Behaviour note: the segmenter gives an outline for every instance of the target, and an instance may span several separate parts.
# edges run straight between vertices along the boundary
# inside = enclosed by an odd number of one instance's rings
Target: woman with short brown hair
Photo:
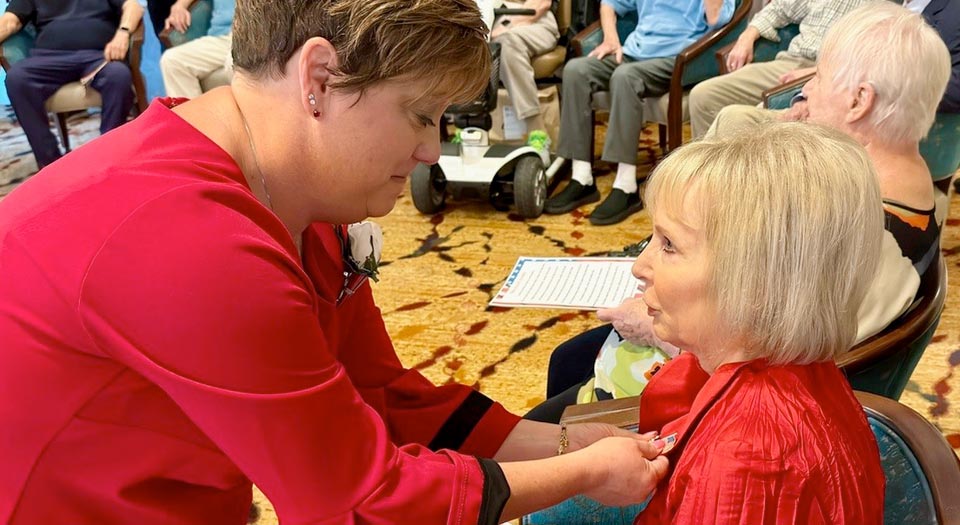
[[[644,500],[668,467],[652,440],[602,425],[557,426],[522,421],[491,400],[461,385],[436,386],[399,363],[363,275],[375,274],[375,257],[356,256],[352,246],[377,245],[370,229],[341,226],[390,212],[415,165],[439,159],[439,119],[447,105],[476,96],[488,81],[490,62],[481,16],[470,0],[239,0],[235,13],[233,83],[192,100],[159,100],[133,122],[52,164],[0,202],[0,386],[6,394],[0,398],[0,522],[13,525],[38,523],[243,524],[250,505],[252,482],[271,500],[283,524],[414,523],[495,524],[580,493],[617,505]]]

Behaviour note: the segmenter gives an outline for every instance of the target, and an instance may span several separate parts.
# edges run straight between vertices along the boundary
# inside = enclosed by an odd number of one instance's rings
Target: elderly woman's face
[[[633,267],[633,275],[646,281],[646,289],[642,297],[652,318],[653,330],[659,338],[700,356],[699,349],[710,347],[719,336],[718,330],[716,301],[708,293],[712,255],[706,242],[704,229],[696,211],[688,202],[697,198],[697,191],[690,191],[685,198],[680,216],[682,221],[672,219],[659,207],[653,216],[654,232],[651,242],[638,258]]]

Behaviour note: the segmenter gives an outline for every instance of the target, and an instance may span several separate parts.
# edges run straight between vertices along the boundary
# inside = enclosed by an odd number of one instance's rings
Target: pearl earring
[[[317,102],[314,94],[310,93],[309,95],[308,93],[308,100],[309,104],[313,107],[313,117],[316,118],[320,116],[320,112],[316,107]]]

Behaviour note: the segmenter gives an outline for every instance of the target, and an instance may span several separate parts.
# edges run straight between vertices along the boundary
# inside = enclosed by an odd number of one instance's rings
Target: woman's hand
[[[587,490],[583,494],[605,505],[612,506],[623,506],[642,502],[650,495],[668,471],[669,463],[666,457],[659,455],[662,448],[649,441],[625,437],[609,437],[601,440],[580,452],[580,454],[589,455],[590,467],[600,474],[597,478],[599,482]]]
[[[569,442],[568,450],[572,452],[578,450],[583,449],[602,439],[609,437],[628,437],[640,441],[651,441],[657,433],[653,432],[641,435],[635,433],[615,426],[603,423],[580,423],[567,425],[567,434]]]
[[[172,28],[182,33],[187,31],[191,23],[191,15],[189,10],[178,3],[172,4],[170,14],[165,21],[164,28],[166,30]]]
[[[105,59],[111,61],[125,60],[129,47],[130,35],[126,31],[118,30],[113,38],[105,47],[104,52]]]
[[[605,38],[603,42],[588,54],[589,57],[594,57],[601,60],[606,56],[610,55],[614,56],[617,64],[621,64],[623,57],[623,50],[619,41],[613,41]]]
[[[507,521],[543,508],[549,507],[577,494],[584,494],[606,505],[620,506],[642,502],[649,496],[668,470],[668,460],[660,454],[663,444],[649,441],[651,435],[639,436],[634,434],[627,437],[620,436],[604,438],[578,451],[531,461],[504,462],[500,464],[511,490],[511,495],[502,512],[500,521]]]

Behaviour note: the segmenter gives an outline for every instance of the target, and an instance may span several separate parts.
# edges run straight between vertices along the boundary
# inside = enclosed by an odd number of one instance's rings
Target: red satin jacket
[[[405,369],[396,356],[367,284],[337,307],[343,277],[339,243],[330,225],[316,224],[304,234],[302,263],[282,222],[252,196],[235,162],[222,150],[160,103],[154,103],[141,117],[66,156],[18,188],[0,206],[0,524],[170,524],[241,525],[246,521],[254,481],[272,501],[283,524],[410,523],[477,524],[485,478],[476,456],[491,457],[519,419],[462,385],[436,387],[417,372]]]
[[[883,521],[884,475],[875,438],[845,377],[832,362],[770,367],[763,360],[723,365],[710,376],[701,370],[695,356],[685,352],[662,368],[646,387],[640,402],[640,432],[658,430],[662,437],[677,434],[677,445],[666,454],[672,463],[670,475],[662,481],[648,507],[635,519],[635,525],[671,524],[692,525],[880,525]]]

